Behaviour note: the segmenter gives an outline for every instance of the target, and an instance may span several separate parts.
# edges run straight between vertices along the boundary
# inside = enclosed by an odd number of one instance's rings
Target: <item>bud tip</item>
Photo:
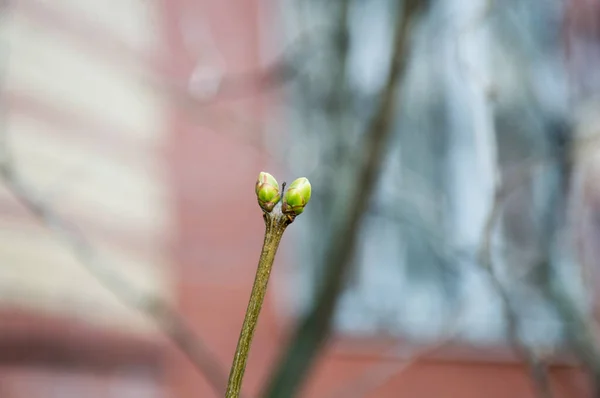
[[[311,197],[311,185],[308,179],[304,177],[302,177],[293,181],[284,195],[282,210],[284,214],[297,215],[301,214]]]
[[[281,197],[278,184],[275,178],[270,174],[266,172],[260,172],[255,186],[255,190],[259,205],[265,212],[271,212],[274,207],[279,201]]]

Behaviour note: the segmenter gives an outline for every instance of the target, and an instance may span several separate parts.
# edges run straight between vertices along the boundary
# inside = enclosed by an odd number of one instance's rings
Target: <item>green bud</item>
[[[258,177],[256,184],[255,189],[259,204],[262,209],[267,212],[271,212],[276,204],[278,203],[281,197],[279,190],[279,186],[275,178],[270,174],[265,172],[261,172]]]
[[[309,201],[311,196],[311,184],[307,178],[301,177],[292,182],[289,187],[284,196],[282,208],[282,213],[297,215],[301,214]]]

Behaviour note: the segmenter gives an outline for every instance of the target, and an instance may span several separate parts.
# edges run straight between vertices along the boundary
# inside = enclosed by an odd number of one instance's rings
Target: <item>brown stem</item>
[[[265,227],[265,235],[256,275],[237,346],[230,373],[226,394],[226,398],[236,398],[240,395],[242,383],[250,348],[266,292],[269,279],[275,256],[285,229],[293,221],[281,212],[281,204],[278,204],[271,213],[264,213]]]

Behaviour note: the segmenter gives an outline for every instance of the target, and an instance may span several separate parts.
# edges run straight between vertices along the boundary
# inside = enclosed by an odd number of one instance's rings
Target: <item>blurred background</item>
[[[282,183],[305,175],[312,183],[312,201],[286,232],[275,264],[244,379],[244,397],[360,398],[365,397],[600,397],[599,285],[600,221],[600,0],[102,0],[3,0],[0,11],[0,398],[116,397],[222,397],[258,260],[265,230],[253,187],[259,171],[268,171]]]

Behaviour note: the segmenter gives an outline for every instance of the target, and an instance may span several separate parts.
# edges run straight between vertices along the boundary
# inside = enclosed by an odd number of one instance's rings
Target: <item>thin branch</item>
[[[494,199],[485,223],[480,251],[480,262],[484,270],[488,273],[491,283],[502,300],[504,317],[507,323],[506,328],[508,339],[516,354],[525,360],[529,367],[529,372],[535,384],[535,392],[539,398],[551,398],[553,397],[546,366],[536,353],[522,341],[518,334],[519,320],[517,312],[512,302],[511,297],[496,273],[493,264],[491,247],[494,227],[501,214],[505,196],[513,190],[504,188],[499,184],[495,190]]]
[[[126,306],[134,308],[153,320],[156,324],[189,359],[204,376],[217,394],[222,395],[226,382],[226,376],[218,359],[211,353],[203,342],[185,323],[182,318],[177,312],[159,297],[147,292],[137,292],[132,289],[130,283],[121,277],[110,267],[98,261],[97,251],[91,242],[78,228],[64,220],[50,207],[41,201],[36,199],[32,190],[18,177],[11,163],[3,162],[0,166],[0,172],[5,185],[22,204],[67,247],[71,250],[76,259],[108,290]]]
[[[81,230],[63,218],[47,203],[39,199],[34,189],[20,177],[14,165],[14,161],[8,143],[7,110],[5,106],[0,108],[0,175],[5,185],[19,202],[44,226],[50,230],[73,254],[79,262],[96,280],[126,306],[136,309],[152,320],[189,359],[206,379],[219,396],[223,394],[226,383],[226,375],[219,362],[202,341],[187,325],[178,312],[161,298],[151,293],[133,290],[130,282],[119,275],[112,267],[99,261],[98,252],[93,244]],[[0,94],[6,93],[5,89],[9,56],[8,43],[4,47],[0,78]],[[3,7],[3,17],[6,17],[6,7]]]
[[[337,211],[341,214],[333,219],[340,224],[325,256],[327,266],[323,280],[316,298],[316,305],[300,323],[288,347],[284,352],[267,387],[265,397],[274,398],[295,396],[303,381],[307,372],[327,338],[331,327],[331,319],[334,312],[339,294],[342,289],[358,235],[360,223],[375,188],[375,183],[384,158],[387,141],[393,130],[393,120],[397,110],[396,101],[399,85],[407,63],[409,42],[414,22],[424,2],[415,0],[406,0],[398,8],[399,14],[396,23],[394,42],[388,78],[377,109],[365,135],[364,149],[353,191],[345,198],[345,202]]]
[[[280,201],[271,212],[265,212],[263,216],[265,223],[265,235],[255,279],[247,309],[232,364],[226,394],[226,398],[238,398],[242,387],[242,383],[252,341],[256,328],[266,292],[275,257],[281,240],[286,229],[292,221],[288,216],[282,213],[282,205]]]
[[[396,379],[422,359],[432,354],[446,346],[455,340],[460,331],[462,317],[459,315],[463,310],[462,304],[457,311],[453,311],[447,318],[446,325],[441,329],[446,331],[434,342],[422,347],[415,347],[407,352],[402,352],[407,343],[403,342],[394,347],[390,350],[390,354],[400,354],[399,363],[394,357],[393,364],[376,364],[368,368],[363,374],[353,378],[351,382],[343,385],[340,389],[329,395],[329,398],[361,398],[367,396],[373,391],[381,387],[386,383],[393,378]]]
[[[274,61],[265,67],[258,68],[250,71],[225,76],[218,85],[218,89],[208,97],[199,98],[195,97],[196,104],[200,106],[209,105],[218,100],[237,99],[258,94],[262,94],[270,90],[280,88],[297,78],[301,72],[302,66],[301,61],[307,62],[306,51],[301,53],[298,49],[293,47],[300,46],[300,41],[304,38],[299,38],[298,43],[294,43],[291,47],[287,49]],[[299,54],[305,55],[303,58]]]
[[[479,262],[488,275],[494,288],[502,300],[504,317],[508,339],[515,352],[525,360],[529,366],[530,373],[535,385],[536,394],[541,398],[551,398],[552,394],[545,365],[540,360],[534,351],[527,346],[520,338],[518,334],[519,321],[518,314],[513,305],[510,295],[495,272],[492,262],[492,256],[491,249],[494,227],[501,214],[504,200],[526,181],[530,176],[532,168],[527,161],[517,169],[518,174],[516,181],[512,180],[507,184],[505,179],[499,178],[496,149],[492,149],[490,154],[492,161],[492,176],[495,180],[493,202],[485,220],[482,235],[482,239],[479,250]],[[459,31],[456,37],[455,55],[464,78],[472,79],[481,90],[484,95],[484,106],[488,113],[493,95],[492,86],[485,77],[476,73],[477,69],[470,64],[461,53],[461,39],[483,24],[489,16],[494,4],[494,0],[487,0],[481,9],[471,21]],[[491,129],[487,131],[495,147],[495,131],[492,124]],[[476,129],[476,133],[484,133],[485,130]]]
[[[398,378],[425,357],[434,353],[450,343],[452,338],[444,339],[420,349],[415,349],[402,355],[399,362],[395,361],[391,364],[384,363],[374,365],[366,370],[366,372],[343,386],[337,391],[328,396],[331,398],[361,398],[369,395],[370,393],[383,386],[392,379]]]

